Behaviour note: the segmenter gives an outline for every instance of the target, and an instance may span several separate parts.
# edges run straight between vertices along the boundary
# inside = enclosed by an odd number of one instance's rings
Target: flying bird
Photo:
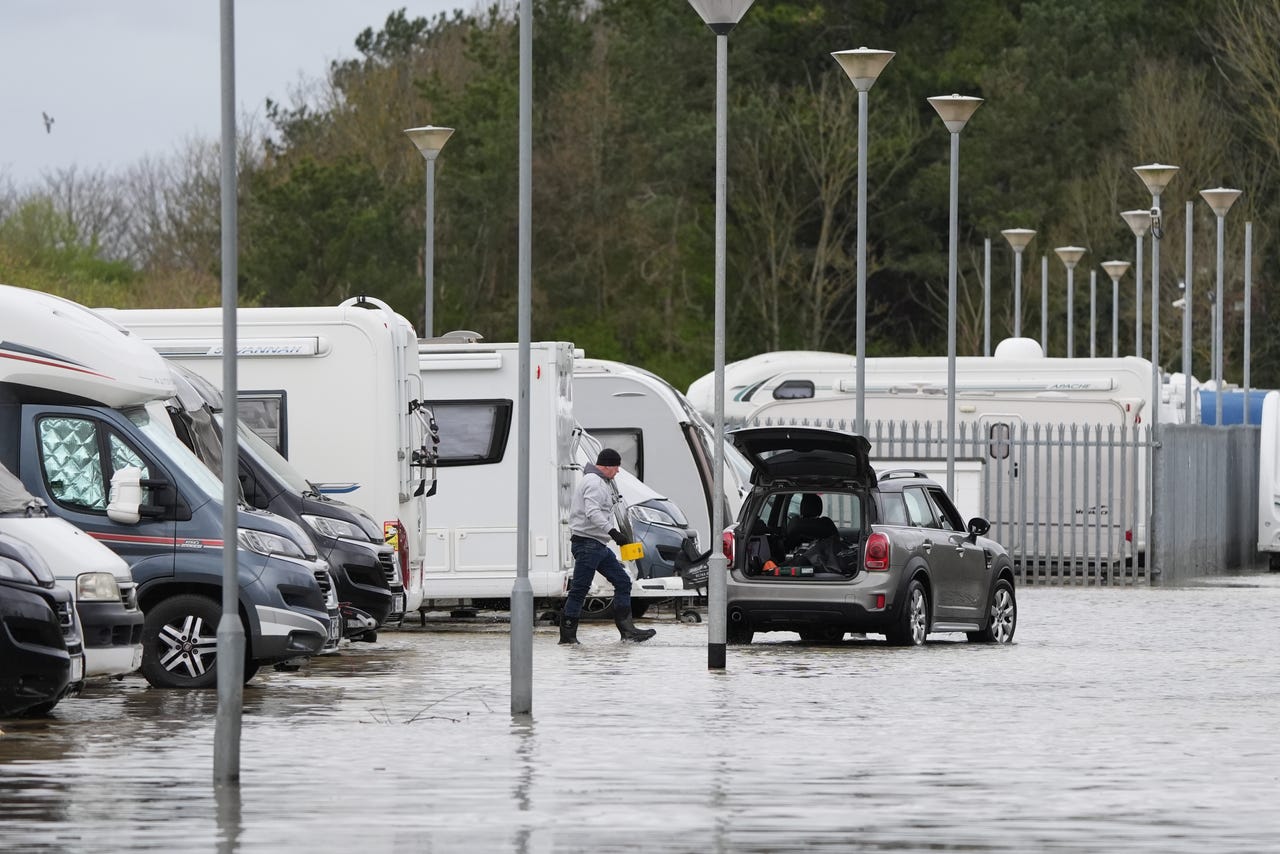
[[[45,112],[42,111],[43,120],[47,133],[51,133],[51,128],[55,120]]]

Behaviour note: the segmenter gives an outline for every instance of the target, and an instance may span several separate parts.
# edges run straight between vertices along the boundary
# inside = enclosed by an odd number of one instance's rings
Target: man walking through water
[[[620,499],[611,481],[617,475],[621,462],[620,454],[614,449],[604,448],[599,453],[595,464],[586,466],[572,498],[569,521],[572,554],[575,560],[574,573],[560,623],[560,644],[577,644],[576,634],[583,604],[595,573],[599,572],[614,588],[613,605],[616,625],[623,640],[642,642],[654,636],[656,630],[635,628],[631,612],[631,578],[607,545],[611,540],[621,546],[628,541],[616,527],[615,506]]]

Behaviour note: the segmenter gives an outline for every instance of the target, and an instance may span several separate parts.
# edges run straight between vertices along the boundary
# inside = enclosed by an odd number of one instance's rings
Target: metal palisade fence
[[[1147,532],[1152,530],[1152,450],[1150,428],[1140,425],[1028,424],[1015,417],[990,416],[957,425],[955,494],[951,498],[964,517],[982,516],[992,524],[988,536],[1006,546],[1021,583],[1133,585],[1150,581]],[[942,421],[869,421],[866,432],[876,473],[902,468],[917,470],[945,484],[948,441]],[[806,426],[853,432],[852,421],[822,419],[818,421],[749,420],[733,426]]]

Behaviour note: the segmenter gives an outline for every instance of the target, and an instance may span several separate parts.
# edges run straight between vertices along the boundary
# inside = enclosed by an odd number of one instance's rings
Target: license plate
[[[330,641],[339,639],[341,630],[340,619],[336,616],[329,621],[328,637]]]
[[[393,594],[391,612],[397,614],[402,613],[405,608],[405,601],[402,594]]]
[[[71,682],[80,682],[84,677],[84,658],[78,655],[71,658]]]

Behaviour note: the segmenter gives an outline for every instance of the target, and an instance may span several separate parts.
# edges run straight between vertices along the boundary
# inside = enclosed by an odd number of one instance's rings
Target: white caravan
[[[958,470],[975,462],[982,466],[979,511],[991,521],[995,537],[1025,559],[1043,562],[1079,561],[1117,565],[1145,550],[1148,503],[1145,415],[1150,397],[1151,362],[1131,357],[1116,359],[1063,359],[1038,357],[1039,345],[1024,338],[1003,341],[994,358],[957,358],[956,409]],[[866,430],[878,467],[919,467],[923,460],[947,457],[946,358],[867,359]],[[766,397],[747,417],[752,424],[811,424],[852,430],[856,388],[850,370],[778,371],[746,388]],[[741,403],[751,403],[755,395],[744,392]]]
[[[423,599],[423,573],[426,538],[425,503],[432,487],[430,429],[420,405],[416,334],[411,324],[380,300],[358,296],[333,307],[240,308],[237,315],[239,416],[309,479],[366,511],[382,524],[387,542],[397,549],[406,596],[406,612],[417,610]],[[221,386],[222,378],[222,313],[220,308],[122,310],[107,315],[140,336],[164,356]]]
[[[715,437],[711,428],[680,392],[658,376],[635,366],[603,359],[579,358],[574,363],[574,410],[578,421],[588,433],[620,452],[625,467],[682,508],[698,537],[699,548],[705,551],[718,544],[720,535],[711,531]],[[725,526],[731,525],[741,504],[743,491],[750,481],[751,466],[729,442],[722,442],[725,449],[725,474],[722,493]]]
[[[1268,554],[1269,568],[1273,571],[1280,571],[1280,392],[1270,390],[1264,397],[1260,425],[1258,520],[1258,551]]]
[[[440,495],[429,516],[426,575],[427,600],[437,606],[467,605],[506,608],[516,573],[519,388],[519,352],[516,343],[478,343],[475,333],[456,333],[420,342],[418,350],[424,401],[439,427],[437,484]],[[569,502],[587,456],[575,417],[573,344],[565,342],[534,342],[530,344],[529,479],[529,578],[535,599],[549,604],[564,598],[573,566],[568,527]],[[638,613],[643,613],[645,600],[687,596],[680,578],[639,579],[636,567],[628,561]],[[624,471],[616,479],[621,495],[629,505],[653,496]],[[613,592],[598,575],[588,601],[604,602]]]
[[[1151,362],[1134,357],[1070,359],[1044,356],[1039,344],[1032,339],[1012,338],[1001,341],[992,357],[958,357],[955,361],[957,395],[1007,394],[1023,398],[1075,398],[1113,401],[1124,409],[1129,425],[1149,422],[1152,381]],[[856,357],[837,353],[792,351],[763,354],[725,366],[725,417],[733,421],[768,417],[768,410],[789,406],[793,401],[824,400],[840,405],[840,417],[853,420],[856,391]],[[877,399],[866,405],[867,422],[901,418],[898,414],[883,415],[878,407],[885,396],[947,395],[948,358],[932,357],[873,357],[865,360],[865,400]],[[1193,393],[1191,417],[1187,418],[1187,403],[1181,375],[1161,379],[1161,423],[1197,422],[1198,401]],[[696,379],[687,392],[691,403],[707,418],[714,408],[713,374]]]

